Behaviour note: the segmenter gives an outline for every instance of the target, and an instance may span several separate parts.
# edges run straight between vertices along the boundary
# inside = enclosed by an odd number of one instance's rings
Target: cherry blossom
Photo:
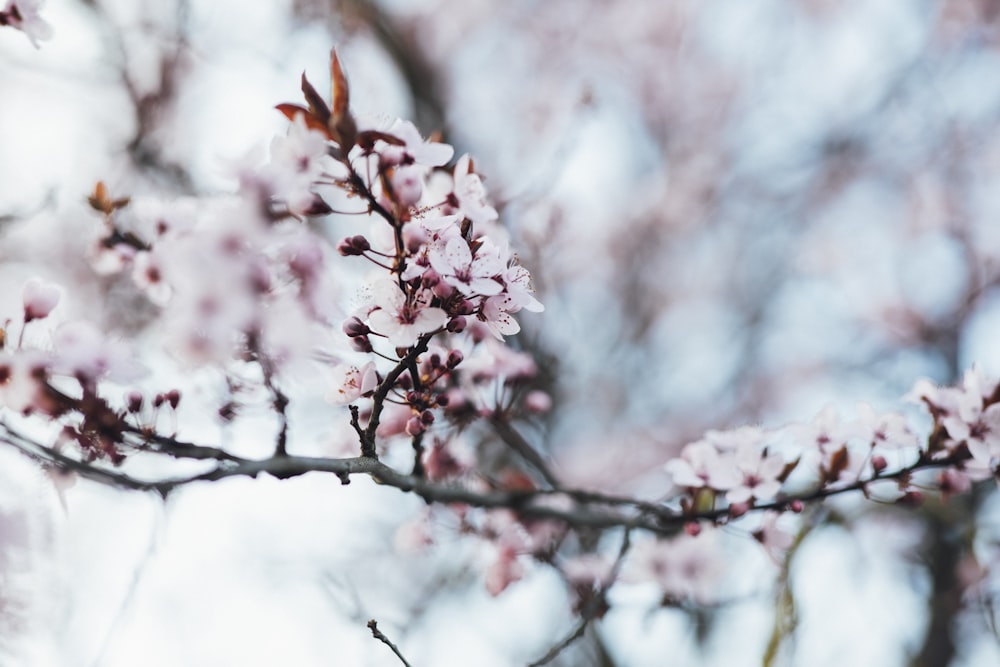
[[[471,159],[467,154],[458,159],[454,169],[453,186],[453,203],[449,208],[456,209],[478,225],[485,225],[498,219],[498,212],[486,201],[486,192],[481,179],[472,169]]]
[[[326,153],[326,138],[318,132],[308,127],[302,115],[298,115],[291,124],[287,136],[275,138],[271,145],[271,162],[262,174],[267,180],[271,192],[284,202],[290,212],[296,215],[304,215],[312,209],[317,197],[312,190],[315,182],[325,170],[333,167]]]
[[[45,397],[41,380],[49,362],[46,355],[38,351],[30,350],[13,354],[6,352],[0,352],[0,404],[15,413],[24,413],[36,409],[44,403]]]
[[[397,119],[384,131],[388,134],[395,136],[403,142],[402,147],[389,144],[380,147],[379,153],[382,163],[390,165],[398,165],[417,164],[429,167],[436,167],[445,165],[454,156],[454,148],[447,144],[423,139],[415,125],[409,121],[401,119]]]
[[[36,319],[42,319],[48,316],[57,305],[61,294],[60,290],[56,285],[45,283],[39,279],[31,278],[25,284],[22,291],[22,298],[24,310],[24,320],[25,324]]]
[[[709,598],[715,585],[724,572],[724,565],[719,558],[715,531],[707,531],[695,537],[684,534],[669,540],[644,541],[636,545],[627,560],[622,577],[625,582],[654,582],[662,590],[664,603],[670,603],[691,598],[697,601],[704,601]]]
[[[431,297],[427,291],[420,291],[407,296],[398,285],[389,278],[377,280],[372,287],[372,296],[375,308],[368,314],[368,323],[373,331],[386,337],[394,347],[407,347],[415,344],[420,336],[441,328],[447,323],[448,314],[440,308],[430,306]]]
[[[100,379],[106,378],[119,381],[130,381],[140,377],[146,373],[145,367],[134,359],[131,352],[123,341],[107,336],[91,323],[84,321],[75,321],[65,323],[56,329],[53,339],[55,349],[51,362],[53,372],[78,378],[82,382],[93,383]]]
[[[731,503],[742,503],[754,500],[767,500],[775,497],[781,487],[780,477],[785,467],[785,462],[782,456],[778,454],[768,454],[754,446],[743,446],[736,452],[735,462],[742,479],[726,493],[726,500]]]
[[[975,460],[983,465],[991,465],[1000,455],[1000,403],[995,402],[996,381],[985,377],[978,367],[974,367],[965,373],[961,387],[937,387],[926,381],[918,382],[908,397],[928,405],[932,413],[946,429],[951,449],[963,442]]]
[[[0,11],[0,26],[7,25],[25,33],[36,48],[40,48],[39,41],[49,40],[53,33],[51,25],[41,17],[40,11],[46,0],[8,0],[4,9]]]
[[[504,269],[504,263],[500,256],[500,251],[488,239],[484,240],[474,255],[465,240],[459,237],[452,237],[443,248],[435,247],[430,249],[429,258],[431,265],[445,281],[454,286],[466,296],[479,295],[491,296],[499,294],[503,289],[503,285],[495,279]]]
[[[858,407],[859,416],[858,429],[859,435],[870,442],[871,446],[893,449],[904,448],[914,448],[919,446],[919,439],[910,429],[904,416],[899,413],[891,413],[877,414],[869,404],[861,403]]]
[[[377,385],[378,379],[374,362],[370,361],[361,366],[345,364],[340,364],[333,369],[332,389],[327,395],[327,400],[332,403],[343,405],[355,402],[358,398],[373,391]]]
[[[689,488],[707,488],[719,491],[727,491],[736,487],[741,483],[742,476],[732,455],[722,455],[717,448],[707,441],[702,440],[686,445],[683,449],[679,458],[672,459],[665,464],[664,468],[672,477],[676,485]]]

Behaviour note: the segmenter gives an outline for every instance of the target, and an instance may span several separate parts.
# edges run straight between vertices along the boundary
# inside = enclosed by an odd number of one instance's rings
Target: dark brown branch
[[[608,580],[583,607],[580,611],[580,619],[567,636],[550,648],[546,654],[537,660],[529,664],[528,667],[540,667],[552,661],[574,642],[583,637],[588,626],[595,620],[603,616],[609,608],[607,594],[611,586],[618,577],[626,555],[631,547],[631,530],[626,528],[619,551]]]
[[[449,504],[456,503],[484,509],[509,509],[523,518],[561,522],[573,528],[608,529],[613,528],[640,529],[663,536],[674,536],[688,523],[695,521],[718,521],[730,516],[728,508],[687,514],[669,507],[648,502],[573,489],[500,490],[478,491],[453,483],[437,482],[399,472],[370,456],[351,458],[310,457],[287,455],[258,460],[220,461],[212,469],[194,475],[156,480],[142,480],[120,472],[72,458],[52,447],[32,441],[5,426],[0,441],[6,442],[43,464],[78,473],[85,478],[126,489],[153,491],[165,496],[178,487],[201,481],[213,481],[242,476],[255,478],[262,473],[284,479],[315,472],[333,473],[346,485],[353,475],[367,475],[380,484],[418,495],[429,503]],[[956,465],[969,458],[966,452],[936,461],[921,457],[914,464],[891,473],[836,488],[824,488],[756,505],[751,510],[786,510],[793,501],[810,502],[845,493],[865,489],[871,482],[907,478],[919,470]],[[577,503],[568,509],[551,500],[560,497],[574,499]],[[626,511],[631,507],[640,511]]]
[[[419,355],[427,350],[429,341],[433,334],[428,334],[421,337],[416,345],[412,347],[405,357],[390,371],[376,390],[372,398],[373,403],[372,412],[362,438],[362,457],[377,458],[376,449],[376,433],[386,398],[399,377]]]

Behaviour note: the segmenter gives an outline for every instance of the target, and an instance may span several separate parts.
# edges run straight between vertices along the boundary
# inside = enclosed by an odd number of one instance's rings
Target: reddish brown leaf
[[[849,461],[848,451],[846,447],[842,447],[832,455],[829,468],[826,472],[827,479],[830,481],[835,481],[839,479],[841,473],[847,468]]]
[[[129,204],[130,198],[126,197],[114,199],[112,198],[108,189],[103,181],[99,181],[95,186],[94,192],[88,196],[88,202],[92,208],[106,215],[109,215],[118,209],[123,208]]]
[[[304,72],[301,78],[301,87],[308,105],[310,113],[325,124],[329,122],[331,113],[325,102],[312,85],[308,81]]]
[[[276,105],[276,109],[280,111],[283,115],[291,121],[294,121],[295,117],[301,115],[308,128],[322,133],[329,138],[330,133],[326,123],[319,120],[305,108],[299,105],[286,103]]]
[[[795,469],[798,465],[802,457],[800,457],[786,464],[782,471],[778,477],[778,481],[782,482],[782,483],[786,481],[788,477]]]
[[[330,63],[331,85],[331,100],[330,113],[335,119],[339,120],[349,113],[349,88],[347,80],[341,67],[335,47],[331,51]]]

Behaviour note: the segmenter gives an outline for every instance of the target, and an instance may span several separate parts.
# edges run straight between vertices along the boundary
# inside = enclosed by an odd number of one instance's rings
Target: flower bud
[[[351,340],[352,347],[359,352],[368,353],[373,352],[373,347],[368,337],[366,336],[357,336],[350,339]]]
[[[446,327],[447,331],[454,333],[461,333],[466,328],[467,324],[466,318],[463,316],[456,316],[449,321]]]
[[[24,313],[25,324],[33,320],[47,317],[58,303],[60,296],[60,291],[55,285],[47,284],[36,278],[32,278],[27,281],[23,287],[22,294]]]
[[[143,396],[138,390],[132,390],[127,393],[126,402],[128,412],[133,413],[137,413],[141,410],[143,403]]]
[[[407,390],[413,387],[412,379],[408,371],[400,374],[396,381],[396,385],[402,389]]]
[[[178,405],[181,398],[181,394],[179,390],[175,389],[172,389],[167,392],[165,397],[169,404],[171,408],[176,409]]]
[[[456,368],[464,359],[464,354],[459,350],[451,350],[448,354],[446,365],[449,370]]]
[[[370,328],[363,322],[358,317],[354,316],[345,321],[342,327],[343,332],[348,336],[351,337],[365,336],[371,332]]]
[[[416,436],[422,434],[425,430],[425,425],[419,416],[413,416],[407,421],[405,429],[407,434],[411,436]]]
[[[750,508],[750,504],[747,502],[738,502],[730,505],[729,510],[729,515],[733,518],[737,518],[744,515],[748,512]]]
[[[539,390],[532,390],[524,397],[524,405],[527,410],[536,414],[542,414],[551,410],[553,403],[552,399],[547,392]]]
[[[371,249],[369,241],[362,235],[357,235],[344,239],[338,245],[338,252],[343,256],[358,256]]]

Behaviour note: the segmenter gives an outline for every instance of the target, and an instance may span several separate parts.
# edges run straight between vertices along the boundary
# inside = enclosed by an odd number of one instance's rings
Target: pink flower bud
[[[737,518],[744,515],[749,511],[750,507],[749,502],[738,502],[730,505],[729,510],[729,515],[733,518]]]
[[[425,431],[425,425],[419,416],[413,416],[407,421],[405,429],[407,434],[411,436],[417,436]]]
[[[539,390],[532,390],[524,397],[524,405],[526,409],[535,414],[542,414],[551,410],[553,403],[552,399],[547,392]]]
[[[367,336],[358,336],[351,338],[352,347],[359,352],[369,353],[373,351],[373,347]]]
[[[175,389],[170,389],[166,394],[165,398],[170,404],[171,408],[176,409],[178,406],[181,398],[181,394],[179,390]]]
[[[452,333],[461,333],[466,328],[467,324],[466,318],[463,316],[457,316],[450,320],[447,325],[447,330]]]
[[[350,337],[365,336],[371,332],[370,328],[357,317],[352,317],[343,323],[342,329],[345,334]]]
[[[888,465],[888,463],[884,456],[878,455],[874,455],[871,460],[872,467],[875,473],[878,474],[885,470]]]
[[[130,413],[137,413],[141,410],[143,403],[143,396],[139,391],[133,390],[126,395],[127,409]]]
[[[459,350],[451,350],[448,354],[447,360],[446,364],[448,369],[453,369],[457,367],[464,359],[463,353]]]
[[[801,500],[797,499],[789,503],[789,508],[792,512],[797,513],[801,513],[804,508],[804,504]]]
[[[702,531],[701,525],[697,522],[687,522],[684,526],[685,533],[692,537],[698,536]]]
[[[446,282],[438,280],[440,281],[432,287],[432,291],[434,295],[443,300],[445,300],[449,298],[455,290],[453,286]]]
[[[334,211],[320,196],[313,194],[311,202],[302,212],[304,216],[314,216],[318,217],[328,215]]]
[[[370,244],[366,238],[362,235],[357,235],[343,240],[338,244],[337,251],[343,256],[357,256],[362,254],[370,249]]]
[[[405,390],[409,390],[413,386],[412,379],[408,372],[404,372],[397,377],[396,385],[401,388]]]
[[[24,320],[26,324],[32,320],[46,318],[56,306],[60,298],[59,288],[54,285],[45,283],[35,277],[25,283],[22,293],[24,312]]]
[[[424,287],[433,288],[441,282],[441,276],[432,268],[427,268],[421,276],[421,283]]]

